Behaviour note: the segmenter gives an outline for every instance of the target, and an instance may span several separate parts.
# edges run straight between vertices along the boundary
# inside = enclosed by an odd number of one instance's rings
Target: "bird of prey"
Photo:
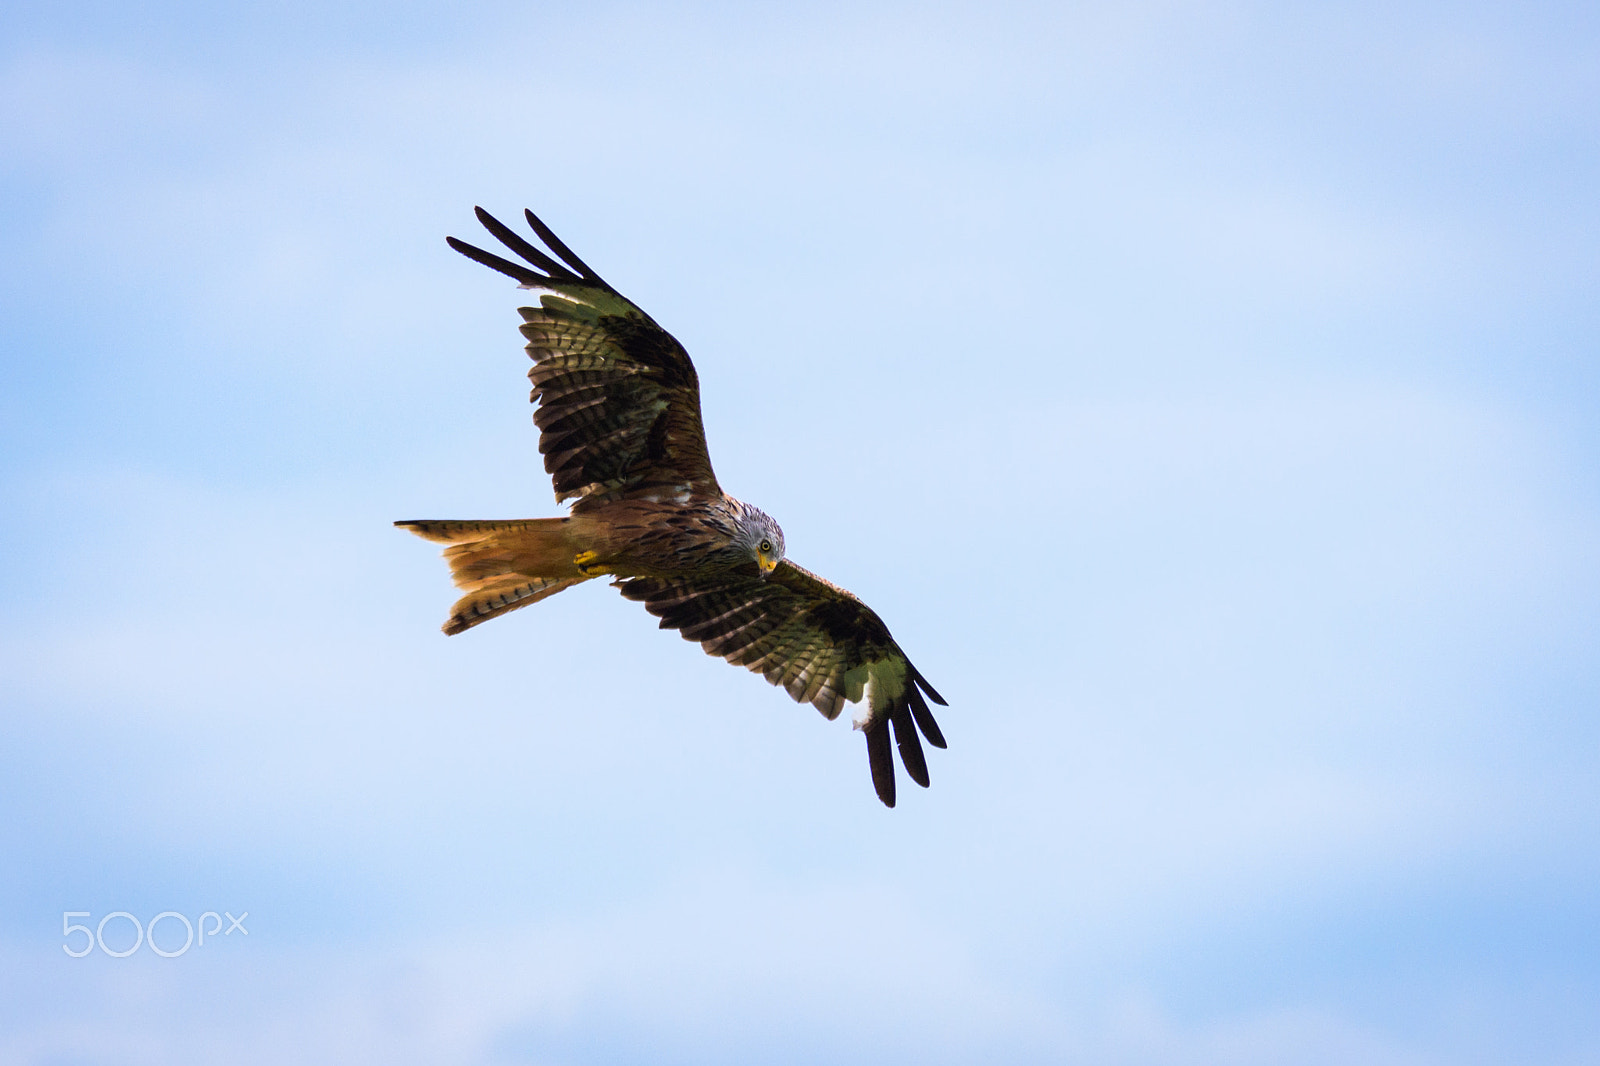
[[[606,575],[620,592],[709,653],[750,669],[833,720],[846,702],[866,701],[854,723],[865,735],[873,784],[884,805],[896,803],[890,728],[909,777],[926,788],[929,774],[918,732],[939,749],[947,746],[926,701],[946,704],[903,653],[878,615],[849,592],[786,559],[783,531],[769,515],[723,492],[713,474],[703,430],[697,372],[681,344],[589,268],[530,210],[526,222],[548,250],[542,250],[478,207],[477,218],[525,266],[450,237],[452,249],[541,293],[539,307],[520,307],[545,470],[552,476],[557,503],[575,499],[566,517],[496,521],[408,520],[394,524],[441,544],[461,595],[442,631],[452,635],[591,579]]]

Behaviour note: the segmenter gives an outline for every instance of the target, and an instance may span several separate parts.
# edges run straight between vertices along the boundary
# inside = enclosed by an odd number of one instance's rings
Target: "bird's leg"
[[[574,559],[574,564],[585,576],[590,577],[606,572],[606,568],[598,563],[599,557],[598,553],[592,550],[587,550],[577,554]]]

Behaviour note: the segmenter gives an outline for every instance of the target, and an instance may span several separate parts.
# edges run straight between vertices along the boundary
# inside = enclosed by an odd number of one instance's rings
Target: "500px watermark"
[[[244,911],[236,918],[229,912],[206,911],[193,923],[184,915],[175,911],[163,911],[152,918],[143,926],[136,917],[127,911],[114,911],[103,916],[92,931],[89,926],[72,922],[73,918],[92,918],[91,912],[70,912],[63,912],[63,950],[69,956],[76,958],[87,956],[98,946],[104,954],[116,958],[131,956],[146,942],[155,954],[167,958],[182,956],[193,946],[204,947],[207,937],[229,936],[237,931],[248,937],[249,931],[243,924],[250,912]],[[131,946],[120,950],[108,947],[105,938],[106,927],[115,920],[122,920],[131,925],[134,936]],[[164,921],[180,924],[186,933],[182,945],[170,950],[158,945],[156,937],[157,926]],[[82,950],[74,950],[73,934],[83,933]],[[162,935],[170,944],[175,938],[175,929]],[[208,919],[214,922],[208,931],[206,924]],[[229,924],[223,929],[224,915]],[[114,940],[117,928],[114,924]]]

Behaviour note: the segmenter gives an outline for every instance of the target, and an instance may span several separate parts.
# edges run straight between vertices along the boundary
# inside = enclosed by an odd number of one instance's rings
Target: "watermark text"
[[[230,936],[237,931],[245,936],[250,934],[244,923],[250,912],[244,910],[237,918],[230,912],[205,911],[193,922],[181,912],[167,910],[154,916],[145,924],[128,911],[115,911],[105,914],[94,927],[74,922],[76,918],[92,919],[92,912],[63,911],[63,951],[70,957],[79,958],[87,956],[98,947],[102,953],[115,958],[130,957],[144,945],[163,958],[179,957],[189,951],[191,947],[205,947],[207,937]],[[183,938],[181,944],[176,940],[181,927]],[[107,942],[108,925],[111,932],[111,944]],[[158,944],[158,926],[162,929]]]

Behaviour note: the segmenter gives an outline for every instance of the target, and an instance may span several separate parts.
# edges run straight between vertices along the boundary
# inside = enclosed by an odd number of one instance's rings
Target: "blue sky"
[[[0,1059],[23,1063],[1081,1062],[1098,1064],[1575,1063],[1600,1059],[1600,660],[1600,20],[1583,5],[569,6],[112,6],[8,10],[0,36],[0,313],[6,374],[0,417]],[[394,519],[557,514],[535,451],[512,283],[449,252],[444,234],[478,240],[474,203],[507,217],[532,206],[593,266],[681,339],[699,365],[710,448],[722,483],[783,523],[791,557],[862,594],[950,702],[928,792],[906,786],[894,812],[873,799],[860,737],[656,628],[639,607],[591,585],[449,640],[437,632],[453,594],[433,547],[391,529]],[[249,928],[174,957],[66,957],[61,915],[231,911]]]

